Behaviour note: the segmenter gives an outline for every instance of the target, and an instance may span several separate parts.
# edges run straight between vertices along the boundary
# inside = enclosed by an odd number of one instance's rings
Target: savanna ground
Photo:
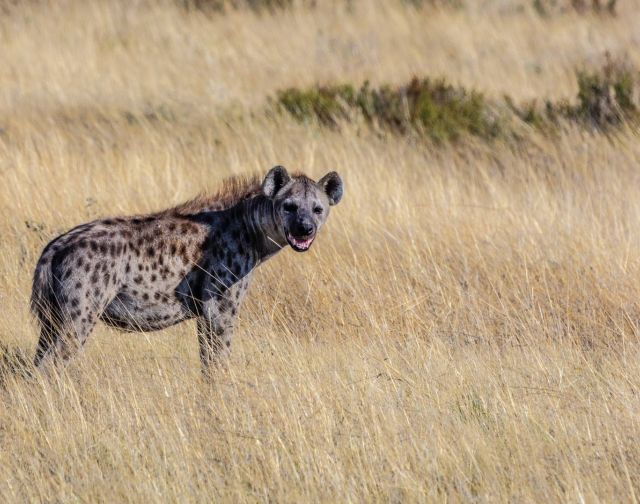
[[[316,6],[257,13],[247,8],[205,13],[170,2],[69,2],[4,2],[0,19],[0,341],[5,348],[5,368],[32,354],[38,334],[27,308],[32,269],[45,243],[63,230],[96,217],[154,211],[211,189],[228,175],[261,172],[278,163],[319,177],[333,168],[342,174],[347,192],[310,252],[301,256],[287,249],[259,269],[238,324],[230,363],[209,384],[200,378],[194,323],[186,323],[160,333],[125,335],[99,326],[81,355],[50,381],[7,372],[0,393],[0,502],[303,502],[422,501],[607,502],[636,501],[640,496],[640,143],[637,128],[628,123],[607,134],[568,122],[550,136],[522,124],[525,138],[517,141],[467,139],[441,144],[377,130],[355,120],[335,128],[299,122],[275,110],[270,100],[281,88],[337,82],[405,83],[411,76],[441,76],[497,99],[508,93],[515,101],[573,98],[576,93],[575,69],[599,63],[606,51],[640,65],[640,3],[620,1],[616,16],[568,10],[544,17],[526,2],[470,2],[460,8],[412,8],[399,1],[322,2]]]

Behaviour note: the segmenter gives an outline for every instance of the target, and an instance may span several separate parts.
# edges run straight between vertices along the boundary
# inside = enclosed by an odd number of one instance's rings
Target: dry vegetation
[[[346,194],[311,252],[302,256],[287,250],[259,269],[237,328],[232,359],[211,385],[200,380],[194,324],[187,323],[161,333],[126,335],[101,327],[92,336],[83,355],[51,381],[6,372],[0,395],[0,502],[295,502],[422,501],[608,502],[635,501],[640,497],[640,169],[640,144],[636,128],[627,124],[606,135],[567,123],[551,138],[522,123],[525,139],[517,143],[469,138],[439,145],[364,127],[358,120],[333,130],[278,114],[264,105],[282,88],[339,82],[403,84],[413,76],[438,77],[482,91],[488,98],[559,100],[577,96],[575,70],[601,61],[604,51],[625,56],[632,66],[640,64],[640,5],[633,0],[618,2],[616,17],[572,12],[542,17],[530,4],[495,0],[452,10],[410,7],[400,2],[323,2],[321,6],[262,13],[240,8],[218,15],[160,2],[69,2],[7,2],[0,16],[0,330],[5,370],[32,354],[37,334],[27,308],[32,268],[46,241],[69,227],[94,217],[147,211],[177,203],[235,173],[262,172],[277,163],[318,176],[334,168],[345,178]]]

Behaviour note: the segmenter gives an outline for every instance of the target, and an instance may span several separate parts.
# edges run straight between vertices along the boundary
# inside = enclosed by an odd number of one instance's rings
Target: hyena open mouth
[[[299,252],[303,252],[309,249],[315,238],[315,235],[305,238],[297,238],[287,232],[287,240],[289,244],[294,250]]]

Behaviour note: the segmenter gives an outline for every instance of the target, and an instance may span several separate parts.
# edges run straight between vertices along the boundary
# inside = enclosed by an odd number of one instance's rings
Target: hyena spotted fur
[[[290,176],[284,167],[276,166],[269,171],[264,180],[233,178],[226,181],[216,195],[193,200],[175,208],[150,215],[100,220],[81,225],[54,239],[45,248],[35,268],[31,304],[41,330],[34,361],[40,368],[52,361],[66,361],[82,346],[98,320],[126,331],[150,331],[163,329],[188,319],[197,318],[197,331],[203,370],[207,370],[230,348],[233,325],[254,268],[288,245],[301,252],[309,249],[319,229],[328,217],[330,206],[337,204],[342,197],[343,185],[338,174],[332,171],[316,182],[302,174]]]

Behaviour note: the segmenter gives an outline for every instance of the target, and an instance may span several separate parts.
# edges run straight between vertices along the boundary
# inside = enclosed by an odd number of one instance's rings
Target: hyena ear
[[[290,177],[286,169],[282,166],[279,165],[272,168],[267,174],[262,184],[262,189],[265,196],[272,198],[290,181]]]
[[[322,188],[328,197],[330,205],[336,205],[341,199],[343,195],[343,183],[338,173],[334,171],[327,174],[318,181],[318,185]]]

